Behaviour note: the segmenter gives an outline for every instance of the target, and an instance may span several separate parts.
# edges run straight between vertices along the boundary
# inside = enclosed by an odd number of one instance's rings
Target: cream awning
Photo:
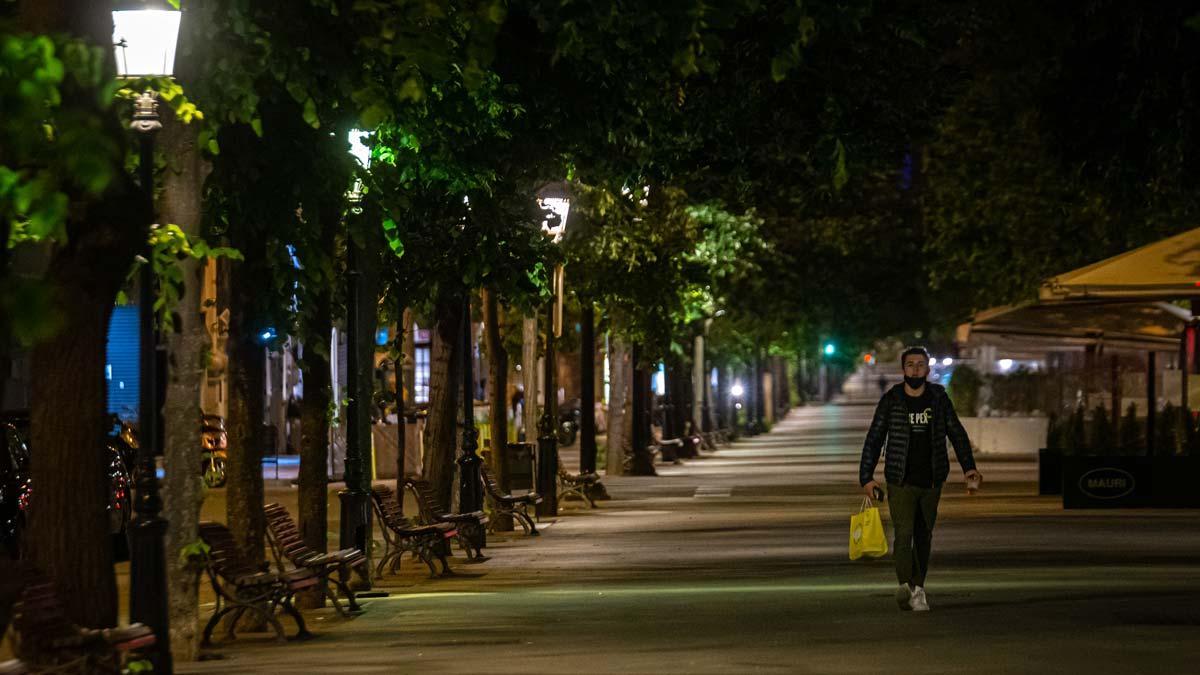
[[[958,326],[957,337],[960,344],[979,345],[992,345],[1011,351],[1056,351],[1080,349],[1088,345],[1101,343],[1113,347],[1142,350],[1160,350],[1177,349],[1189,312],[1163,302],[1096,303],[1092,302],[1043,302],[993,308],[977,314],[972,321]]]
[[[1043,302],[1074,299],[1119,299],[1174,300],[1200,296],[1200,227],[1049,279],[1042,286],[1038,295]]]

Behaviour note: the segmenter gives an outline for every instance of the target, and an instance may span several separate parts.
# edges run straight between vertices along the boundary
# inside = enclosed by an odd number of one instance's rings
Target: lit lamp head
[[[362,168],[369,168],[371,161],[371,148],[365,144],[365,139],[370,136],[371,132],[358,129],[353,129],[348,132],[348,141],[350,149],[350,153]]]
[[[182,12],[163,0],[119,0],[115,4],[112,14],[114,29],[113,37],[118,77],[125,78],[152,77],[157,76],[172,77]]]
[[[565,233],[571,203],[569,186],[565,181],[547,184],[537,191],[537,202],[540,209],[545,212],[541,225],[542,231],[552,237],[553,242],[558,243]]]
[[[369,169],[371,161],[371,148],[364,142],[371,132],[358,129],[353,129],[348,132],[349,153],[363,169]],[[349,196],[352,201],[357,202],[362,200],[362,180],[356,178]]]

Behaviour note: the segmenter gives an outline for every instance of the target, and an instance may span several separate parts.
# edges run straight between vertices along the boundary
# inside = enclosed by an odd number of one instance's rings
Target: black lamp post
[[[165,537],[167,521],[161,517],[162,501],[158,492],[156,456],[161,454],[160,444],[157,357],[158,344],[154,313],[155,279],[153,268],[153,247],[148,241],[139,278],[140,392],[135,516],[130,526],[131,569],[130,574],[130,618],[151,628],[157,638],[150,657],[156,673],[173,673],[170,645]],[[123,78],[172,75],[181,13],[164,2],[129,2],[119,4],[113,12],[115,54],[118,75]],[[140,159],[139,175],[147,213],[154,214],[154,139],[161,126],[154,92],[146,91],[136,101],[131,128],[138,136]]]
[[[462,338],[463,379],[462,402],[463,427],[462,434],[462,454],[458,461],[460,472],[460,512],[469,513],[482,510],[483,501],[481,467],[482,461],[477,452],[477,431],[474,424],[474,375],[471,330],[470,293],[465,290],[463,299]],[[478,545],[482,546],[485,542],[479,540]]]
[[[364,391],[358,343],[363,339],[360,302],[361,278],[358,262],[360,252],[352,237],[347,237],[347,269],[346,273],[347,293],[347,363],[346,452],[343,477],[345,488],[338,493],[340,508],[339,547],[344,548],[357,548],[369,556],[370,529],[369,472],[366,466],[368,454],[363,446],[370,441],[363,438],[363,430],[369,431],[369,424],[364,418],[369,397]],[[349,133],[351,153],[365,169],[369,165],[369,151],[362,143],[363,132],[354,130]],[[350,202],[357,203],[361,198],[361,184],[356,182],[349,195]],[[370,588],[369,574],[363,574],[360,584]],[[369,559],[365,569],[370,569]]]
[[[547,312],[548,318],[546,346],[544,360],[543,413],[539,423],[537,478],[537,492],[544,499],[536,508],[537,515],[541,517],[557,515],[557,478],[558,466],[556,413],[557,409],[556,361],[554,338],[561,335],[564,270],[560,264],[554,268],[553,285],[553,298]],[[544,186],[537,192],[537,201],[540,208],[546,212],[541,229],[552,237],[555,243],[559,242],[565,231],[570,208],[569,190],[567,183],[552,183]]]

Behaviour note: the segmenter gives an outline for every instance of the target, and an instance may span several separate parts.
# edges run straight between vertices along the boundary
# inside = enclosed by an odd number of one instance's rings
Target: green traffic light
[[[827,343],[824,347],[824,353],[827,355],[833,355],[835,352],[835,345],[832,343]]]

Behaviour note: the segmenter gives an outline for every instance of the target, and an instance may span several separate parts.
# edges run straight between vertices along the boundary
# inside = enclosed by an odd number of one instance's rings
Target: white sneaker
[[[924,588],[920,586],[915,586],[912,592],[910,603],[912,611],[929,611],[930,609]]]
[[[913,609],[911,602],[913,595],[913,589],[906,583],[900,585],[896,593],[896,600],[901,610],[908,611]]]

